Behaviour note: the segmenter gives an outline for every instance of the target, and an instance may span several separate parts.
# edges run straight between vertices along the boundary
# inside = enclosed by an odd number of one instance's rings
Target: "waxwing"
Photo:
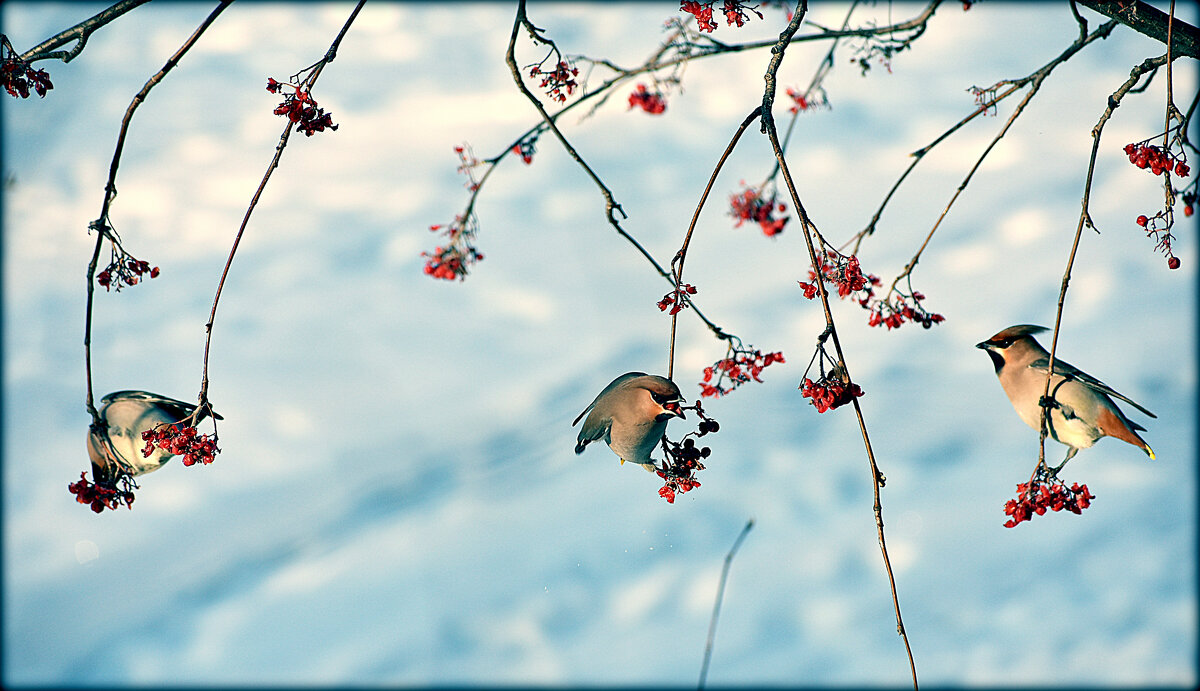
[[[174,423],[190,416],[195,409],[196,405],[144,391],[126,390],[111,393],[103,397],[98,412],[107,429],[89,429],[88,446],[95,481],[114,476],[118,468],[133,477],[157,470],[174,455],[157,447],[149,457],[144,457],[142,451],[146,444],[142,439],[142,432],[164,423]],[[223,419],[219,414],[212,413],[215,419]]]
[[[1156,417],[1153,413],[1094,377],[1061,360],[1056,358],[1049,393],[1054,402],[1047,419],[1049,432],[1052,438],[1069,447],[1066,458],[1055,470],[1059,469],[1081,449],[1090,447],[1102,436],[1114,437],[1142,449],[1151,459],[1155,458],[1153,450],[1136,432],[1146,429],[1128,419],[1113,401],[1114,397],[1128,403],[1150,417]],[[1049,353],[1034,339],[1033,334],[1049,331],[1044,327],[1029,325],[1016,325],[1002,331],[975,346],[985,350],[993,362],[999,381],[1021,419],[1036,431],[1040,429],[1041,408],[1039,404],[1045,390]]]
[[[575,420],[573,426],[586,415],[575,449],[576,454],[581,454],[589,443],[602,439],[621,460],[639,464],[651,472],[655,467],[650,455],[665,433],[668,421],[673,417],[684,417],[679,405],[684,400],[677,386],[664,377],[631,371],[614,379]]]

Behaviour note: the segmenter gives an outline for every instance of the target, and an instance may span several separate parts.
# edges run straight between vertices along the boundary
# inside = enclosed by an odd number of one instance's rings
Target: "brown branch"
[[[1167,45],[1169,35],[1171,42],[1170,49],[1173,56],[1186,56],[1200,60],[1200,29],[1184,22],[1177,18],[1172,19],[1169,15],[1140,0],[1076,0],[1082,5],[1116,20],[1142,34]]]
[[[748,126],[761,114],[761,107],[758,107],[747,116],[738,128],[730,142],[718,161],[701,196],[687,230],[681,247],[671,262],[674,273],[674,279],[677,300],[683,299],[681,295],[683,270],[687,252],[698,218],[720,171]],[[670,344],[669,351],[668,379],[672,379],[678,312],[671,314]]]
[[[707,674],[714,644],[716,627],[725,588],[732,561],[744,540],[754,525],[754,519],[749,519],[738,536],[725,557],[714,603],[699,680],[698,688],[702,690],[705,686]]]
[[[272,174],[277,167],[294,125],[298,124],[288,119],[273,157],[263,177],[252,198],[239,227],[219,280],[208,320],[205,325],[206,333],[203,361],[203,368],[198,410],[208,405],[207,394],[209,383],[208,370],[212,331],[218,305],[229,270],[250,218]],[[313,70],[302,84],[310,92],[325,66],[334,60],[339,45],[367,0],[359,0],[323,58],[308,69]]]
[[[851,396],[871,474],[874,500],[873,507],[879,545],[891,592],[898,634],[902,639],[907,654],[914,691],[918,689],[917,673],[910,643],[903,623],[895,580],[886,545],[880,493],[884,477],[877,464],[858,397]],[[767,93],[764,97],[763,123],[784,180],[803,229],[806,245],[814,272],[820,278],[823,262],[818,257],[813,238],[816,228],[804,209],[786,162],[775,125],[767,107],[773,101],[774,93]],[[819,278],[816,282],[827,326],[820,340],[831,337],[837,357],[837,364],[847,382],[852,382],[829,303],[829,296],[824,281]],[[777,69],[791,38],[787,30],[781,34],[765,79],[767,92],[774,90],[773,71]],[[796,15],[802,15],[806,7],[806,0],[799,0]]]
[[[1050,401],[1050,386],[1054,371],[1057,344],[1066,294],[1084,225],[1094,228],[1090,215],[1089,206],[1095,167],[1102,131],[1123,97],[1136,85],[1143,75],[1156,69],[1167,61],[1167,55],[1145,60],[1131,71],[1130,76],[1107,100],[1107,106],[1099,120],[1092,130],[1093,141],[1081,204],[1081,211],[1060,288],[1047,367],[1047,375],[1042,401]],[[1045,441],[1048,435],[1048,410],[1044,405],[1041,409],[1039,436],[1039,458],[1034,473],[1045,466]]]
[[[1023,87],[1036,83],[1038,85],[1058,67],[1094,41],[1107,38],[1116,27],[1116,21],[1109,21],[1090,34],[1083,33],[1069,46],[1053,59],[1027,76],[1013,80],[1004,80],[991,87],[990,91],[1002,85],[1008,85],[1008,89],[982,103],[973,111],[941,134],[930,143],[912,153],[913,160],[890,189],[864,229],[848,240],[846,244],[854,243],[852,254],[857,254],[865,237],[873,234],[881,217],[897,190],[913,170],[930,151],[974,119],[986,113],[1000,102]],[[1024,106],[1024,102],[1017,109],[1018,115]],[[1086,25],[1081,23],[1081,30],[1086,30]],[[1005,128],[1012,124],[1011,119]]]
[[[150,0],[122,0],[107,9],[65,31],[61,32],[22,54],[19,58],[26,62],[49,59],[60,59],[65,63],[70,62],[82,52],[90,35],[100,28]],[[71,41],[77,42],[70,50],[53,51]]]
[[[96,269],[104,240],[116,241],[109,223],[109,214],[112,202],[116,196],[115,181],[127,134],[134,112],[146,98],[151,89],[161,81],[169,71],[177,65],[183,56],[232,0],[223,0],[218,5],[156,74],[151,77],[130,103],[121,124],[114,154],[111,163],[100,215],[89,227],[97,231],[96,244],[88,267],[84,341],[87,394],[86,405],[95,425],[103,424],[94,403],[91,353],[90,349],[92,328]],[[112,12],[117,5],[105,12]],[[84,37],[78,45],[82,47]]]
[[[598,188],[605,200],[605,213],[609,224],[651,264],[659,274],[675,286],[674,278],[634,237],[624,230],[616,216],[619,211],[622,217],[627,217],[609,189],[568,140],[557,125],[556,119],[567,107],[552,117],[539,100],[524,84],[515,56],[515,43],[521,28],[525,27],[536,41],[546,42],[547,40],[538,35],[539,30],[527,18],[525,0],[519,0],[517,11],[505,56],[505,61],[518,88],[537,110],[546,125],[550,129],[571,158],[579,165]],[[709,319],[693,305],[692,309],[718,339],[728,338],[724,331]]]

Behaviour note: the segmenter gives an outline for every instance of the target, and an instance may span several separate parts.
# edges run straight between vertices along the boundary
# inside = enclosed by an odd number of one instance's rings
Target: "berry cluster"
[[[636,87],[634,92],[629,95],[628,102],[628,110],[638,106],[644,111],[651,114],[662,114],[665,110],[667,105],[663,93],[657,89],[651,93],[644,84],[639,83]]]
[[[1190,169],[1182,152],[1178,155],[1151,144],[1147,141],[1127,144],[1123,150],[1128,156],[1130,162],[1139,168],[1150,170],[1153,175],[1168,175],[1173,172],[1178,177],[1188,177]]]
[[[752,380],[762,383],[760,376],[763,369],[774,363],[786,363],[782,352],[775,352],[764,354],[759,350],[743,349],[740,342],[736,345],[731,344],[729,355],[703,370],[703,380],[700,384],[702,397],[719,397],[728,394],[742,384]],[[716,382],[712,381],[716,374]]]
[[[817,87],[819,99],[813,99],[811,94],[790,88],[786,88],[786,94],[792,99],[793,104],[789,109],[789,113],[796,114],[799,112],[817,108],[826,108],[830,107],[827,97],[823,89]]]
[[[928,329],[945,319],[943,315],[927,311],[920,302],[926,297],[918,291],[913,291],[910,297],[897,291],[894,298],[886,301],[874,300],[870,307],[864,304],[870,311],[868,325],[874,327],[882,324],[889,330],[900,327],[905,321],[921,324],[924,328]],[[870,303],[873,296],[867,298],[864,302]],[[913,301],[910,306],[908,299]]]
[[[823,413],[849,403],[855,397],[863,396],[863,391],[857,384],[844,380],[840,377],[835,377],[833,370],[829,374],[824,375],[815,382],[806,377],[801,387],[803,397],[811,398],[812,405],[816,407],[818,413]]]
[[[210,438],[208,434],[198,434],[196,428],[190,425],[184,426],[179,423],[173,424],[163,423],[154,428],[143,431],[141,437],[147,444],[142,452],[144,457],[150,457],[154,452],[156,447],[174,455],[182,455],[183,466],[191,466],[198,462],[206,465],[212,463],[220,450],[216,445],[215,435]]]
[[[719,431],[719,424],[714,420],[706,416],[699,400],[693,406],[680,408],[679,410],[695,410],[701,419],[696,432],[690,432],[678,443],[671,441],[664,436],[662,442],[665,458],[662,467],[656,470],[657,475],[665,481],[658,494],[672,504],[677,494],[683,494],[701,485],[695,477],[695,473],[706,468],[700,460],[709,457],[712,450],[708,447],[697,447],[694,439]]]
[[[680,11],[692,14],[697,20],[698,29],[703,32],[714,32],[718,26],[713,19],[713,8],[715,0],[707,2],[698,2],[694,0],[681,0]],[[727,25],[742,27],[749,18],[747,10],[753,13],[762,19],[763,15],[757,11],[756,6],[750,6],[736,0],[723,0],[721,12],[726,16]]]
[[[825,282],[836,286],[839,297],[846,297],[857,291],[868,290],[868,296],[872,293],[867,284],[874,286],[880,285],[880,279],[873,275],[863,275],[858,257],[853,255],[847,256],[833,250],[826,250],[826,257],[822,259],[821,275]],[[816,283],[817,272],[809,268],[809,282],[798,282],[804,291],[805,299],[814,299],[819,293]]]
[[[292,88],[294,93],[284,93],[285,99],[273,110],[274,114],[288,117],[291,122],[298,123],[298,129],[308,136],[326,129],[337,130],[339,126],[332,122],[331,113],[327,113],[321,108],[302,84],[294,83],[281,83],[270,77],[266,89],[272,93],[279,94],[284,87]]]
[[[91,510],[96,513],[100,513],[107,509],[115,510],[121,503],[130,509],[134,500],[134,495],[130,488],[137,487],[127,475],[122,475],[120,479],[123,488],[119,489],[114,484],[101,483],[93,484],[86,479],[86,471],[83,471],[78,481],[68,485],[68,491],[76,496],[76,501],[81,504],[90,505]]]
[[[2,44],[3,61],[0,65],[0,82],[9,95],[15,98],[29,98],[31,89],[44,99],[47,92],[54,87],[46,70],[30,68],[29,63],[18,58],[8,41],[5,37]]]
[[[671,308],[669,314],[673,316],[690,305],[690,295],[695,295],[698,291],[692,284],[680,284],[672,291],[667,293],[657,304],[660,311],[666,311],[669,306]]]
[[[475,248],[473,241],[478,230],[477,221],[473,212],[468,210],[465,214],[457,215],[452,223],[446,225],[436,224],[429,227],[430,232],[440,232],[447,237],[447,242],[442,246],[436,247],[433,252],[422,252],[421,256],[426,258],[424,273],[438,279],[449,280],[459,279],[464,280],[471,265],[483,259],[484,255]],[[481,163],[468,147],[455,145],[454,150],[460,161],[457,171],[467,176],[468,182],[464,184],[472,194],[472,202],[468,207],[473,205],[474,194],[479,191],[479,181],[475,178],[473,170]]]
[[[788,208],[782,203],[776,203],[776,197],[773,192],[769,198],[758,190],[746,186],[744,180],[741,184],[745,189],[731,196],[730,200],[731,214],[737,221],[734,227],[739,227],[746,221],[758,222],[765,236],[772,237],[781,233],[789,218],[785,216],[778,218],[773,217],[775,213],[784,214]]]
[[[475,248],[469,246],[464,249],[453,245],[445,247],[436,247],[432,253],[422,252],[422,256],[427,258],[424,268],[424,273],[438,279],[451,281],[455,279],[464,280],[468,272],[468,266],[484,258]],[[430,230],[437,230],[441,226],[432,226]]]
[[[96,279],[98,284],[107,290],[114,288],[119,292],[123,284],[129,286],[136,285],[144,274],[155,279],[160,273],[159,266],[151,267],[148,262],[136,259],[114,246],[114,257],[110,264],[97,275]]]
[[[1017,484],[1017,499],[1009,499],[1004,506],[1005,514],[1011,517],[1004,523],[1004,527],[1011,528],[1025,521],[1031,520],[1034,515],[1044,515],[1047,509],[1057,512],[1065,509],[1076,514],[1089,507],[1095,496],[1090,494],[1086,485],[1074,483],[1068,488],[1058,480],[1056,476],[1048,475],[1044,468],[1039,467],[1039,471],[1031,482]]]
[[[575,79],[580,71],[564,60],[559,60],[552,71],[546,72],[542,71],[542,64],[533,65],[530,70],[530,76],[534,78],[543,77],[539,87],[546,90],[547,95],[560,103],[565,102],[568,96],[573,94],[578,85]]]
[[[519,156],[526,165],[531,165],[534,153],[536,152],[537,135],[535,134],[523,139],[513,146],[511,150],[515,155]]]

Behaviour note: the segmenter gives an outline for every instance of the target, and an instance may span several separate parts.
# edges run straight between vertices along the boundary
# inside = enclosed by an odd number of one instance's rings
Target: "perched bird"
[[[673,417],[684,417],[679,405],[684,400],[678,387],[669,379],[640,372],[629,372],[614,379],[574,421],[572,427],[587,414],[575,448],[576,454],[581,454],[589,443],[602,439],[621,460],[639,464],[653,472],[656,468],[649,455],[663,437],[668,421]]]
[[[1049,433],[1057,441],[1069,447],[1066,458],[1055,470],[1061,469],[1080,449],[1090,447],[1102,436],[1114,437],[1142,449],[1151,459],[1155,458],[1153,450],[1137,433],[1146,429],[1128,419],[1113,401],[1114,397],[1126,402],[1152,418],[1157,417],[1145,408],[1097,379],[1056,357],[1049,395],[1052,400],[1047,418]],[[999,381],[1021,419],[1035,430],[1040,430],[1041,408],[1040,402],[1045,391],[1049,353],[1033,338],[1033,334],[1048,331],[1045,327],[1030,325],[1015,325],[1002,331],[975,346],[985,350],[993,362]]]
[[[195,405],[144,391],[127,390],[110,393],[102,398],[99,414],[107,426],[103,429],[89,428],[88,451],[93,470],[93,478],[96,482],[113,477],[119,469],[134,477],[157,470],[174,455],[157,447],[149,457],[144,457],[142,451],[146,444],[142,439],[142,433],[163,423],[175,423],[190,416],[195,409]],[[214,412],[213,417],[219,420],[223,418]]]

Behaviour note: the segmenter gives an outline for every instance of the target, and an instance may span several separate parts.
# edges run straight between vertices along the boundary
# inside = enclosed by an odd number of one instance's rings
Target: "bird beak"
[[[985,349],[985,350],[989,349],[989,343],[986,341],[975,344],[975,347],[981,349]]]
[[[672,416],[676,416],[683,419],[687,419],[681,409],[680,404],[685,401],[679,400],[674,401],[669,401],[663,405],[665,412],[658,417],[662,420],[668,419]]]

